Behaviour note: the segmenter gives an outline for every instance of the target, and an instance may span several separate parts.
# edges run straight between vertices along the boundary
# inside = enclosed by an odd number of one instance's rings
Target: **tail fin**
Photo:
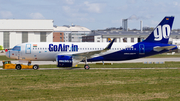
[[[172,16],[168,17],[166,16],[158,25],[154,30],[146,39],[146,40],[143,41],[146,42],[154,42],[163,43],[167,44],[169,40],[170,34],[172,28],[173,20],[174,22],[174,17]]]

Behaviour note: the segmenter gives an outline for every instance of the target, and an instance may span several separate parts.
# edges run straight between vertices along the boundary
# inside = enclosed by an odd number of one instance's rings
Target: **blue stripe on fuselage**
[[[119,61],[128,60],[140,58],[149,56],[161,53],[167,52],[170,50],[163,50],[159,52],[155,51],[153,51],[153,48],[157,46],[161,47],[166,46],[175,46],[177,45],[163,44],[159,43],[155,43],[139,42],[141,43],[136,43],[138,44],[133,45],[134,49],[130,49],[132,50],[126,48],[126,49],[118,51],[105,55],[98,57],[97,57],[90,59],[86,60],[90,62],[91,61]],[[140,46],[138,45],[143,44],[145,49],[143,54],[139,51],[140,47],[139,49]],[[172,49],[177,49],[177,47],[176,47]]]

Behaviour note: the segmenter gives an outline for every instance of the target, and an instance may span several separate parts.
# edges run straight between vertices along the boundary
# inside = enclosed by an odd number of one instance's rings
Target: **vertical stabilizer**
[[[146,39],[146,40],[143,41],[146,42],[154,42],[163,43],[167,44],[169,40],[170,34],[172,33],[170,33],[172,28],[173,20],[174,22],[174,17],[172,16],[168,17],[167,15],[157,26],[152,32]]]

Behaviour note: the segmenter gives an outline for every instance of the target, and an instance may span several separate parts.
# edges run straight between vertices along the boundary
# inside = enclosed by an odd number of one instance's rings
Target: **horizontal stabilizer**
[[[159,47],[161,46],[157,46],[153,48],[153,50],[158,52],[164,50],[169,50],[175,48],[177,46],[167,46]]]

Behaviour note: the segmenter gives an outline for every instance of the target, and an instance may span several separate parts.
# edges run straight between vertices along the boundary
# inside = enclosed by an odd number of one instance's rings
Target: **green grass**
[[[0,100],[31,100],[35,101],[40,100],[46,100],[81,101],[94,101],[92,100],[99,101],[123,101],[131,100],[135,101],[144,100],[151,100],[176,101],[180,99],[180,71],[178,70],[20,70],[22,71],[14,70],[0,70]]]
[[[19,70],[21,71],[15,70],[0,70],[0,100],[9,100],[7,101],[16,100],[31,100],[35,101],[44,100],[82,101],[93,101],[91,100],[100,101],[125,101],[130,100],[134,101],[147,100],[178,101],[180,98],[180,69],[174,70],[170,70],[165,70]],[[102,65],[90,64],[90,68],[160,68],[169,67],[167,68],[176,67],[180,68],[180,62],[167,62],[164,64],[153,64],[131,63],[125,63],[109,65]],[[56,65],[40,65],[40,68],[57,68]],[[0,56],[0,59],[6,60],[6,56]],[[83,64],[79,64],[78,67],[83,68]],[[158,57],[165,57],[161,53]],[[177,57],[180,55],[176,55]]]
[[[0,55],[0,61],[5,60],[14,60],[6,57],[7,56],[2,55],[1,57]]]
[[[161,54],[153,55],[145,58],[169,58],[178,57],[179,59],[180,55],[179,53],[177,53],[173,55],[169,54],[171,55],[167,55],[167,53],[165,53]]]

